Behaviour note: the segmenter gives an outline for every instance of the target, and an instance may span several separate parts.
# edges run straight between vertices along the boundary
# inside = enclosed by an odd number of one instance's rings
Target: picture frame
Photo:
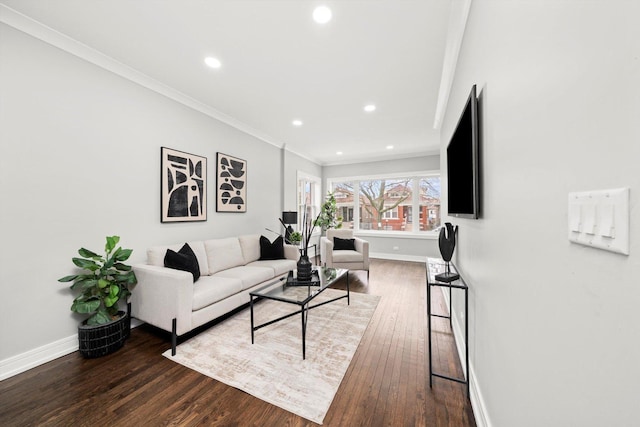
[[[161,223],[180,222],[207,221],[207,158],[161,146]]]
[[[246,160],[241,159],[218,152],[216,160],[216,212],[246,212],[247,208],[247,164]]]

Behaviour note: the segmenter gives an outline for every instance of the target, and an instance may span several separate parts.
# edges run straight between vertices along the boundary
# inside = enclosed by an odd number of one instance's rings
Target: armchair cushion
[[[181,249],[177,253],[171,249],[167,249],[164,260],[164,266],[170,268],[189,272],[192,274],[194,283],[200,278],[200,268],[196,256],[190,246],[186,242]]]
[[[334,250],[332,255],[333,263],[362,263],[364,258],[363,254],[354,250]]]
[[[354,251],[356,250],[355,245],[355,239],[345,239],[337,237],[333,237],[334,245],[333,251],[340,250],[350,250]]]

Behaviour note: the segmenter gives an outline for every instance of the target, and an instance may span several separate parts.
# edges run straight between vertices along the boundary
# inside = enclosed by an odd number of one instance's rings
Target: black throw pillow
[[[283,238],[281,235],[272,242],[271,243],[267,237],[261,236],[260,239],[260,260],[268,260],[283,259],[285,258],[284,253]]]
[[[193,251],[186,242],[178,252],[168,249],[165,255],[164,262],[165,267],[185,271],[192,273],[194,283],[200,278],[200,270],[198,261]]]
[[[336,237],[334,237],[334,250],[354,250],[355,252],[355,239],[344,239]]]

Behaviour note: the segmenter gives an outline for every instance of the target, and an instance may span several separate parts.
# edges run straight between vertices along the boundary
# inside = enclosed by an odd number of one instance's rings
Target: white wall
[[[640,157],[640,91],[637,80],[640,75],[640,3],[629,1],[553,1],[475,0],[472,5],[442,134],[442,171],[446,169],[445,148],[472,84],[479,84],[481,109],[483,170],[483,218],[476,221],[450,218],[460,226],[456,259],[470,286],[470,353],[476,389],[483,401],[480,425],[509,426],[637,426],[640,324],[637,314],[640,297],[640,254],[638,194],[640,187],[638,164]],[[623,187],[631,187],[631,254],[626,256],[571,244],[567,238],[567,200],[568,192]],[[456,305],[457,322],[462,324],[461,305]]]
[[[323,166],[323,195],[327,192],[326,183],[328,179],[381,174],[387,173],[392,174],[404,172],[429,171],[438,171],[440,167],[440,155],[431,155],[400,159],[352,164]],[[426,257],[440,257],[437,241],[437,236],[428,238],[422,237],[417,238],[408,236],[400,238],[387,236],[383,237],[373,236],[365,233],[360,233],[363,238],[369,241],[371,254],[376,257],[392,259],[401,259],[413,261],[422,260]]]
[[[279,149],[12,28],[0,23],[0,180],[2,191],[0,226],[2,241],[0,248],[0,285],[3,297],[3,320],[0,327],[0,368],[7,369],[7,360],[74,335],[79,321],[70,311],[72,296],[66,285],[56,282],[59,278],[72,272],[71,258],[81,246],[98,251],[103,249],[105,235],[120,234],[122,246],[134,249],[131,263],[145,261],[147,247],[158,244],[263,232],[265,227],[278,229],[282,203],[281,154]],[[208,222],[160,224],[160,146],[172,148],[208,157]],[[247,213],[215,213],[215,158],[218,151],[248,160]]]
[[[297,186],[298,172],[300,172],[320,178],[322,177],[322,167],[319,165],[313,162],[287,150],[284,150],[284,204],[283,209],[289,211],[298,211],[297,200]]]

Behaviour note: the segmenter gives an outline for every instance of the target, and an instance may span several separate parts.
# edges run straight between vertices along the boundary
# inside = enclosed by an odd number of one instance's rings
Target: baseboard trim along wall
[[[73,353],[79,349],[78,340],[78,334],[64,338],[10,358],[0,361],[0,381],[11,377],[66,355]],[[134,328],[144,323],[136,319],[132,319],[130,327]]]
[[[485,404],[475,372],[473,363],[470,359],[469,364],[469,371],[468,375],[470,387],[470,398],[477,427],[492,427]],[[454,338],[463,372],[465,368],[465,363],[463,355],[465,354],[465,343],[464,334],[457,316],[452,316],[452,326]],[[447,288],[441,287],[442,294],[446,302],[448,307],[450,307]]]
[[[3,380],[48,362],[55,359],[71,353],[78,350],[78,336],[76,334],[45,345],[7,359],[0,361],[0,380]]]
[[[425,263],[427,256],[415,255],[392,254],[390,253],[370,253],[368,257],[372,258],[390,260],[403,261],[416,262],[420,262]]]

